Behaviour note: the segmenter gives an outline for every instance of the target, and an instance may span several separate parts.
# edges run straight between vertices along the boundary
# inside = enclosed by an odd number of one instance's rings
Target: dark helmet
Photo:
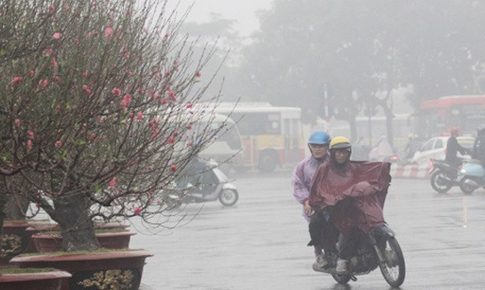
[[[331,141],[329,147],[330,150],[335,149],[348,149],[350,152],[351,150],[351,144],[348,138],[347,138],[343,136],[336,136],[338,137],[334,137]]]
[[[482,124],[478,126],[477,129],[477,136],[481,136],[485,135],[485,124]]]
[[[330,142],[330,136],[326,133],[322,131],[315,131],[310,137],[308,143],[310,145],[328,145]]]

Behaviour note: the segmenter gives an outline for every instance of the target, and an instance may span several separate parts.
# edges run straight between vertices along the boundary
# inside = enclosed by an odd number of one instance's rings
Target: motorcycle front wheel
[[[238,200],[238,194],[237,190],[231,189],[226,189],[224,190],[223,190],[219,197],[219,201],[225,206],[231,206],[235,204]]]
[[[336,282],[338,282],[340,284],[346,284],[350,281],[351,277],[351,275],[349,274],[340,275],[336,274],[332,274],[332,276]]]
[[[431,185],[433,189],[439,193],[446,193],[452,186],[448,183],[445,182],[445,181],[447,177],[442,171],[438,170],[431,175],[430,180]]]
[[[397,240],[393,237],[384,237],[385,241],[385,246],[380,248],[381,252],[384,256],[385,262],[379,264],[380,269],[383,276],[387,283],[392,287],[399,287],[404,282],[405,276],[405,262],[403,254],[400,246]]]
[[[476,188],[472,186],[467,184],[467,182],[468,178],[465,178],[461,180],[460,184],[460,188],[463,193],[468,194],[472,194],[475,189]]]

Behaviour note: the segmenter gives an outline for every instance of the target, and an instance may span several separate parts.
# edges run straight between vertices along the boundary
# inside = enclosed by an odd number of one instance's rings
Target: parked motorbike
[[[347,284],[350,280],[357,281],[356,275],[365,275],[379,267],[382,274],[387,283],[392,287],[398,287],[404,282],[405,276],[405,260],[400,246],[393,231],[386,225],[381,225],[373,230],[357,241],[355,241],[357,245],[354,256],[349,260],[348,269],[348,274],[340,275],[336,273],[337,255],[328,255],[329,266],[315,271],[331,274],[334,279],[340,284]]]
[[[466,194],[471,194],[475,190],[480,187],[485,187],[485,169],[481,162],[477,160],[471,159],[473,160],[465,161],[460,172],[459,177],[459,185],[461,190]]]
[[[165,202],[172,208],[177,208],[183,204],[209,202],[220,200],[218,201],[225,206],[233,206],[239,200],[239,195],[236,187],[229,179],[219,167],[216,161],[210,159],[206,165],[207,169],[202,173],[195,173],[201,178],[194,184],[188,182],[182,188],[180,184],[175,183],[172,187]]]
[[[445,162],[444,160],[430,159],[432,166],[430,170],[430,182],[433,189],[439,193],[444,193],[448,191],[451,187],[455,186],[459,186],[460,182],[457,178],[458,176],[458,168],[452,166]]]

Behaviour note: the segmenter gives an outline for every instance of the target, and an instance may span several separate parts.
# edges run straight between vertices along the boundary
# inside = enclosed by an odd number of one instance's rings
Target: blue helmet
[[[309,145],[313,144],[318,145],[328,145],[330,142],[330,136],[326,133],[322,131],[317,131],[313,133],[312,134],[309,139],[308,143]]]

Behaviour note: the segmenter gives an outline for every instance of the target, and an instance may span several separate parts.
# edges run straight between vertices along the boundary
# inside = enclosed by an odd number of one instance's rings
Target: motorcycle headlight
[[[462,174],[466,174],[466,170],[465,169],[461,169],[460,172]]]

